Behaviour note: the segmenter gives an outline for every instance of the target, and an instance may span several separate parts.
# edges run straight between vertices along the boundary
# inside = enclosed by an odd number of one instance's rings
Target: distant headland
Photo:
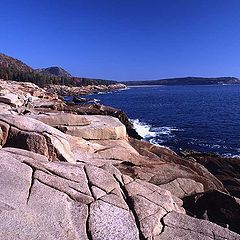
[[[172,78],[156,80],[133,81],[126,81],[121,83],[128,85],[127,86],[147,85],[202,85],[221,84],[240,84],[240,80],[238,78],[234,77],[218,77],[214,78],[200,77],[184,77],[180,78]]]

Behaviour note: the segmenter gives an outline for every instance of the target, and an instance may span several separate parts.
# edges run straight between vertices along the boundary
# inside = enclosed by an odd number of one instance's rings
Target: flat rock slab
[[[64,113],[58,113],[54,114],[47,114],[35,115],[29,116],[52,126],[57,128],[63,132],[70,135],[79,137],[83,138],[87,140],[107,140],[111,139],[114,140],[118,139],[122,139],[126,137],[126,129],[124,125],[116,118],[110,116],[90,115],[79,115]]]
[[[65,113],[50,113],[48,114],[42,114],[34,115],[30,115],[30,117],[40,121],[48,125],[53,126],[82,126],[89,125],[90,123],[90,122],[85,116],[73,114]]]
[[[121,139],[126,137],[126,129],[124,125],[116,118],[109,116],[90,115],[84,117],[91,123],[89,126],[85,126],[78,128],[72,128],[70,127],[67,132],[67,133],[84,138],[84,139],[93,140],[98,140],[117,139]]]
[[[18,106],[19,106],[23,105],[23,101],[20,100],[18,96],[18,95],[12,93],[8,93],[5,95],[0,96],[0,102],[8,104],[15,107]]]

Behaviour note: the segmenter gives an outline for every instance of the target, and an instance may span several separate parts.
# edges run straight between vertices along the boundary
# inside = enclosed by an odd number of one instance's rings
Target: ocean
[[[216,153],[228,157],[240,157],[240,85],[215,85],[193,86],[147,86],[131,87],[126,90],[100,94],[95,94],[87,96],[98,100],[103,104],[112,106],[123,110],[128,115],[137,131],[144,139],[152,143],[167,147],[177,152],[184,150],[191,150]]]

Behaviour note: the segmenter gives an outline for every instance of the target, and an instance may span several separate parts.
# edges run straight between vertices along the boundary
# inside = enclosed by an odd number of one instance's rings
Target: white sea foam
[[[141,137],[146,138],[151,138],[150,141],[155,144],[164,142],[164,141],[159,139],[156,141],[155,137],[163,135],[167,135],[168,136],[172,135],[173,132],[179,131],[183,131],[185,130],[175,128],[173,127],[153,127],[149,124],[147,124],[141,121],[138,120],[140,119],[131,119],[131,121],[133,124],[134,128],[138,133]]]
[[[120,89],[116,90],[118,91],[125,91],[131,89],[128,87]]]
[[[153,130],[152,131],[156,132],[158,136],[159,135],[170,135],[174,132],[181,131],[185,131],[182,129],[180,129],[172,127],[156,127],[151,129]]]
[[[240,159],[240,155],[237,155],[229,153],[225,153],[224,155],[223,153],[223,157],[228,158],[235,158]]]
[[[131,121],[133,124],[134,129],[135,129],[140,136],[144,138],[150,137],[154,137],[156,136],[156,132],[149,130],[151,129],[151,125],[149,125],[143,122],[140,122],[139,119],[131,119]]]
[[[166,149],[171,150],[169,147],[159,144],[160,143],[165,142],[163,140],[159,140],[158,138],[157,142],[154,138],[152,139],[151,139],[148,141],[152,144]]]
[[[165,148],[170,150],[171,149],[165,146],[161,145],[159,144],[164,142],[164,141],[159,139],[155,140],[157,139],[155,138],[158,134],[157,132],[153,131],[152,130],[152,126],[143,122],[140,122],[139,119],[134,119],[136,120],[131,120],[135,129],[141,137],[146,138],[148,138],[150,143],[157,146]]]

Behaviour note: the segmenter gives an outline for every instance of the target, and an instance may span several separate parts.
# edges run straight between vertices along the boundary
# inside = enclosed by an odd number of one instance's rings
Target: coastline
[[[47,92],[52,93],[58,94],[60,96],[75,96],[86,95],[96,93],[100,93],[109,92],[117,90],[122,90],[127,88],[127,86],[123,84],[119,83],[120,84],[104,85],[91,85],[79,87],[70,86],[60,85],[49,85],[44,88]]]
[[[239,129],[237,115],[240,113],[237,106],[239,87],[231,86],[224,87],[218,86],[202,87],[188,86],[182,88],[174,87],[156,88],[146,89],[140,88],[130,89],[121,93],[115,92],[110,94],[98,95],[96,94],[85,97],[95,98],[101,104],[112,105],[117,108],[122,109],[128,114],[130,118],[139,122],[138,127],[145,132],[143,137],[147,140],[153,141],[161,145],[165,145],[178,152],[188,149],[203,152],[214,152],[225,157],[234,157],[239,156],[239,145],[237,141]],[[228,100],[224,104],[219,96],[225,96]],[[206,100],[211,97],[211,101]]]
[[[0,98],[0,134],[2,178],[1,193],[5,197],[0,199],[5,205],[4,214],[5,219],[0,226],[5,231],[1,233],[5,240],[11,230],[14,239],[19,234],[30,235],[33,240],[40,234],[38,230],[40,225],[42,239],[47,239],[48,235],[57,236],[61,239],[69,239],[69,231],[73,239],[90,238],[94,240],[106,236],[116,239],[147,239],[172,236],[172,229],[179,234],[191,234],[192,239],[200,239],[209,236],[208,232],[199,234],[202,228],[220,238],[238,239],[240,202],[228,192],[240,193],[240,186],[229,185],[229,177],[237,178],[228,173],[224,184],[202,165],[198,163],[196,159],[188,155],[184,157],[178,155],[172,151],[132,137],[127,132],[129,121],[126,115],[120,110],[98,104],[80,105],[67,105],[57,94],[48,92],[31,83],[22,82],[1,81]],[[218,167],[224,172],[223,164]],[[29,224],[29,217],[34,220]],[[205,201],[209,204],[200,204]],[[198,225],[200,230],[195,230]],[[53,228],[48,227],[54,224]]]

